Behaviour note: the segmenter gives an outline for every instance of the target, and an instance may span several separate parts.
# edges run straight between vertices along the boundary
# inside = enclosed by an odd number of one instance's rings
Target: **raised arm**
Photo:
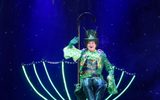
[[[64,54],[64,58],[66,59],[73,58],[74,61],[76,61],[80,58],[81,54],[81,50],[80,50],[76,48],[75,47],[74,45],[78,43],[79,39],[78,37],[74,37],[69,43],[63,50]]]
[[[71,48],[79,42],[79,37],[74,37],[69,43],[68,45],[70,49]]]

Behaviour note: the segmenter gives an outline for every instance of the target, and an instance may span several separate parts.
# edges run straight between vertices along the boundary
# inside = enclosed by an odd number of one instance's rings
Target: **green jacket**
[[[117,89],[115,84],[114,73],[114,66],[112,66],[112,65],[108,60],[106,55],[103,51],[99,49],[93,52],[91,52],[86,49],[84,49],[80,50],[74,47],[74,46],[71,48],[67,46],[68,47],[65,47],[63,51],[64,51],[64,56],[66,59],[73,58],[74,61],[80,60],[80,84],[81,84],[84,78],[92,77],[96,75],[97,75],[103,79],[102,72],[104,66],[106,70],[109,73],[107,77],[108,85],[107,83],[108,87],[108,92],[111,94],[115,94],[117,93]]]

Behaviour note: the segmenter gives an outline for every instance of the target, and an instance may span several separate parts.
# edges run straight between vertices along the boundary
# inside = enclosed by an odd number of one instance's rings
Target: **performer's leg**
[[[77,100],[86,100],[86,97],[83,91],[83,87],[82,89],[81,85],[77,84],[76,87],[76,88],[74,92]]]
[[[95,77],[93,82],[95,90],[95,100],[102,100],[102,98],[107,87],[106,82],[100,78],[99,77]]]
[[[85,78],[83,81],[82,86],[83,84],[83,90],[85,94],[88,99],[89,100],[94,100],[94,95],[93,88],[92,79],[90,78]]]

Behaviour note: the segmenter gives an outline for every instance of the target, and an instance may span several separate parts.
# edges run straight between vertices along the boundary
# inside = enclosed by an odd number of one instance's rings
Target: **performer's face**
[[[92,52],[95,51],[96,47],[96,45],[95,41],[89,41],[87,44],[87,49]]]

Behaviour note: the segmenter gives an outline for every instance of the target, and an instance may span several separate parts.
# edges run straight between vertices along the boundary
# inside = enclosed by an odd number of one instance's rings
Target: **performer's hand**
[[[107,78],[107,80],[111,80],[114,79],[114,75],[108,75]]]
[[[74,37],[71,41],[70,40],[69,47],[71,47],[76,44],[78,43],[79,39],[79,37]]]
[[[109,94],[117,94],[118,93],[115,82],[114,75],[108,75],[107,79],[108,81],[108,90]]]
[[[79,39],[79,37],[75,37],[69,42],[74,45],[78,43]]]

